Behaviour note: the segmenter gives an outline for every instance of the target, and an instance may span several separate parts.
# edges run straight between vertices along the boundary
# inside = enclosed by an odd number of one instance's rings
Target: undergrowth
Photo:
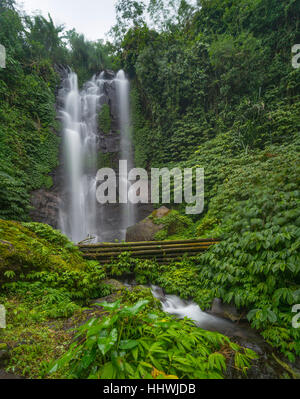
[[[235,366],[241,373],[245,373],[251,365],[251,360],[256,359],[257,355],[252,350],[243,348],[234,343],[230,342],[229,338],[217,333],[213,333],[196,328],[192,322],[188,320],[181,321],[175,320],[160,313],[149,313],[144,311],[148,301],[141,300],[133,305],[121,306],[121,302],[98,304],[109,314],[100,320],[94,318],[79,328],[75,337],[75,341],[64,356],[50,366],[49,374],[66,369],[68,378],[111,379],[174,379],[178,378],[215,379],[223,378],[223,374],[226,370],[228,357],[233,353]]]

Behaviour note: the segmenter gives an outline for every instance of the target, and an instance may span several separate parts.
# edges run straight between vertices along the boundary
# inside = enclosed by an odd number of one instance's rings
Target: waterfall
[[[134,166],[134,160],[130,124],[130,100],[129,96],[130,88],[129,82],[125,75],[124,71],[120,70],[117,74],[115,79],[117,92],[118,103],[120,124],[121,142],[121,150],[120,152],[121,160],[127,161],[127,168],[129,172]],[[136,214],[135,210],[136,208],[128,199],[127,203],[122,205],[122,225],[125,230],[136,223]],[[127,195],[131,184],[128,180],[128,174],[121,176],[123,183],[123,187],[126,188],[126,197]]]
[[[96,75],[84,85],[83,89],[79,92],[77,75],[70,70],[64,82],[64,87],[61,92],[62,106],[60,113],[63,126],[63,157],[64,187],[61,197],[59,220],[59,228],[74,242],[79,242],[89,237],[94,237],[94,241],[112,241],[116,239],[125,239],[126,228],[136,223],[136,215],[135,206],[129,202],[125,204],[99,205],[96,200],[96,178],[99,156],[106,154],[112,155],[119,153],[118,159],[127,161],[128,171],[134,166],[130,127],[130,118],[129,83],[123,71],[119,71],[116,77],[112,72]],[[112,120],[112,132],[104,134],[98,127],[98,116],[103,104],[109,104]],[[126,196],[130,185],[127,176],[123,175],[123,185],[126,189]],[[119,143],[116,148],[109,148],[112,143]]]
[[[61,111],[63,126],[63,153],[65,162],[64,169],[64,183],[65,193],[60,210],[60,228],[72,241],[77,242],[86,239],[89,235],[97,238],[96,213],[96,182],[95,178],[97,167],[97,117],[99,110],[99,100],[101,96],[101,79],[97,80],[94,78],[86,84],[79,94],[77,74],[70,72],[65,82],[64,95],[64,105]]]

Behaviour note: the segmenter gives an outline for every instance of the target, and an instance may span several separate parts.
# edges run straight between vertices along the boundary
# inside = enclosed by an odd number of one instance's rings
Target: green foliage
[[[139,284],[155,284],[160,286],[168,294],[174,294],[184,299],[193,299],[202,306],[210,304],[213,299],[212,292],[208,290],[202,289],[198,281],[199,269],[192,258],[186,258],[184,257],[182,261],[164,265],[156,263],[155,260],[142,260],[134,258],[128,253],[123,253],[116,259],[109,264],[105,266],[105,270],[108,275],[112,277],[134,277]]]
[[[186,320],[182,321],[174,320],[168,317],[162,318],[160,313],[148,313],[144,311],[148,300],[141,300],[132,305],[121,305],[120,301],[113,303],[106,303],[98,304],[109,314],[100,319],[93,319],[79,328],[74,342],[64,356],[50,366],[49,372],[54,373],[62,369],[71,378],[108,379],[121,379],[140,378],[144,379],[169,378],[194,378],[198,379],[215,378],[222,378],[226,367],[226,356],[221,352],[227,350],[234,354],[236,366],[244,372],[250,367],[252,359],[256,359],[257,355],[251,350],[242,348],[230,342],[229,338],[217,333],[213,333],[196,328],[191,321]]]
[[[193,216],[193,226],[186,226],[175,236],[165,230],[156,238],[221,237],[223,242],[196,259],[167,266],[144,266],[139,261],[134,265],[127,260],[126,265],[140,282],[155,282],[171,293],[194,298],[202,308],[209,308],[213,298],[220,297],[226,302],[232,302],[239,308],[246,308],[253,327],[259,329],[266,340],[293,360],[299,355],[299,330],[292,328],[292,305],[298,303],[299,281],[299,128],[300,124],[299,71],[292,68],[290,49],[285,43],[298,43],[299,28],[296,16],[299,12],[294,1],[288,4],[274,0],[262,1],[204,0],[182,20],[155,31],[139,23],[125,32],[121,48],[123,65],[133,78],[132,92],[135,156],[137,165],[143,167],[156,167],[205,168],[205,207],[203,215]],[[166,2],[152,1],[153,12],[164,10]],[[183,215],[186,203],[175,208]]]
[[[0,220],[0,280],[3,281],[4,273],[9,270],[15,271],[16,279],[32,271],[40,272],[44,271],[61,273],[76,270],[85,270],[88,266],[87,262],[83,260],[82,256],[78,248],[73,245],[64,235],[48,226],[35,223],[31,223],[22,225],[16,222],[11,222]]]
[[[67,317],[73,314],[78,307],[73,301],[78,301],[81,303],[88,303],[89,299],[93,299],[110,294],[110,287],[103,284],[106,275],[102,267],[96,262],[87,262],[86,270],[63,270],[59,269],[54,271],[34,271],[25,275],[21,275],[17,282],[9,282],[2,285],[3,290],[10,295],[15,295],[20,297],[25,296],[27,305],[35,303],[35,311],[42,319],[47,318]],[[5,278],[10,279],[15,277],[11,271],[5,273]]]
[[[66,46],[62,40],[62,34],[64,30],[64,26],[55,26],[50,14],[48,14],[49,21],[41,15],[36,15],[33,17],[25,16],[26,34],[29,55],[31,59],[37,60],[39,61],[49,59],[57,63],[62,63],[66,60],[67,52]]]
[[[108,168],[115,169],[116,163],[116,161],[113,153],[105,153],[99,152],[98,155],[98,169],[104,168]]]
[[[118,69],[118,65],[114,63],[114,61],[110,55],[112,51],[112,47],[110,43],[104,43],[102,39],[94,42],[86,39],[83,34],[79,34],[73,29],[66,33],[66,37],[67,37],[71,51],[68,55],[67,62],[70,66],[72,66],[78,75],[80,85],[81,85],[92,77],[91,76],[106,68]]]
[[[145,307],[145,312],[150,311],[154,311],[161,312],[161,306],[160,301],[155,298],[152,294],[151,289],[141,285],[136,286],[132,287],[129,289],[124,289],[122,293],[122,302],[128,304],[133,305],[137,302],[143,300],[147,300],[148,302],[146,306]]]
[[[99,125],[100,131],[106,134],[110,133],[111,129],[111,120],[110,109],[109,105],[105,104],[104,103],[99,114]]]
[[[18,87],[18,94],[6,92],[8,101],[1,102],[0,123],[1,128],[0,133],[0,170],[1,175],[0,216],[7,219],[26,220],[29,204],[29,192],[42,187],[49,186],[49,179],[47,175],[57,164],[59,139],[53,131],[55,125],[54,95],[49,87],[41,78],[31,75],[27,77],[22,73],[16,75],[8,64],[6,74],[12,73]],[[0,87],[1,85],[1,71],[0,73]]]
[[[76,303],[72,301],[70,293],[64,289],[52,288],[42,283],[42,279],[38,282],[35,283],[19,282],[12,284],[6,284],[2,287],[8,294],[10,296],[14,295],[15,297],[24,298],[23,304],[24,308],[18,310],[16,321],[21,321],[27,319],[27,324],[31,319],[35,322],[43,322],[49,319],[55,319],[73,316],[75,311],[79,310],[81,308]],[[28,311],[27,307],[31,309]]]
[[[84,261],[77,247],[59,232],[46,225],[31,223],[20,224],[16,222],[0,221],[0,303],[7,308],[7,329],[1,333],[1,339],[12,348],[8,371],[30,378],[40,378],[47,365],[46,361],[52,360],[62,354],[71,338],[70,326],[79,322],[85,321],[87,316],[84,317],[85,305],[89,304],[91,300],[111,294],[111,287],[103,282],[106,277],[104,269],[95,261]],[[71,317],[75,320],[64,320]]]
[[[119,268],[119,273],[136,275],[136,280],[143,284],[151,282],[161,286],[166,292],[179,295],[183,298],[193,298],[204,309],[210,307],[213,298],[218,297],[229,303],[233,302],[239,308],[246,308],[249,312],[248,316],[253,327],[259,330],[268,342],[279,349],[293,361],[299,354],[299,330],[292,328],[292,306],[299,302],[300,277],[299,238],[299,165],[298,161],[299,147],[298,139],[289,145],[274,145],[263,149],[235,155],[234,149],[227,144],[227,135],[213,139],[213,143],[205,142],[183,166],[199,165],[207,170],[206,179],[208,211],[204,217],[195,223],[199,235],[209,237],[222,237],[222,242],[194,260],[184,260],[173,265],[163,266],[123,257],[114,265],[109,273]],[[188,226],[179,236],[186,237],[191,230]]]
[[[290,2],[286,7],[275,0],[267,2],[235,1],[221,0],[223,1],[201,2],[195,13],[189,13],[184,23],[184,27],[179,23],[171,29],[166,27],[161,32],[152,30],[141,24],[127,30],[121,48],[124,68],[134,77],[133,108],[134,140],[136,151],[136,161],[138,166],[151,166],[164,165],[169,162],[186,160],[194,153],[194,148],[218,135],[230,132],[229,139],[235,142],[241,152],[276,143],[291,142],[299,127],[299,70],[294,70],[291,65],[290,47],[283,43],[296,43],[299,36],[299,29],[294,15],[297,14],[295,2]],[[268,15],[267,19],[271,19],[274,29],[267,26],[262,15]],[[162,3],[154,2],[162,11]]]
[[[85,303],[91,298],[95,298],[110,294],[110,289],[102,283],[106,276],[103,268],[95,261],[84,261],[78,248],[63,235],[49,226],[36,223],[29,223],[22,225],[15,222],[0,221],[0,257],[1,261],[0,276],[1,281],[7,282],[1,286],[7,293],[19,295],[32,292],[33,297],[42,297],[41,306],[44,312],[40,312],[40,307],[36,311],[46,317],[57,315],[66,316],[76,308],[72,301],[77,300]],[[53,307],[47,307],[52,302],[47,296],[49,292],[62,296],[53,302]]]
[[[299,246],[299,165],[298,161],[299,141],[295,140],[291,145],[273,145],[262,150],[234,155],[234,151],[230,152],[226,141],[228,136],[220,136],[211,143],[207,142],[183,165],[198,165],[206,169],[206,198],[208,211],[203,218],[195,223],[199,235],[207,237],[222,237],[222,242],[194,260],[189,270],[184,270],[185,261],[177,264],[176,271],[160,271],[161,275],[155,277],[157,283],[169,292],[192,297],[198,302],[202,309],[210,307],[213,298],[220,297],[226,302],[232,302],[239,308],[249,309],[249,318],[253,327],[259,329],[268,342],[278,348],[292,360],[299,355],[299,330],[292,328],[292,305],[299,302],[300,271]],[[181,273],[181,279],[174,276]],[[215,158],[215,163],[210,162]]]
[[[33,272],[26,276],[22,275],[17,282],[3,284],[0,293],[0,301],[7,308],[7,328],[0,337],[11,347],[11,359],[7,370],[29,378],[40,378],[47,367],[47,361],[52,360],[63,353],[71,338],[70,325],[86,320],[84,313],[87,309],[82,307],[90,298],[108,295],[110,291],[109,287],[103,285],[103,269],[97,268],[95,264],[90,264],[86,271],[73,271],[69,273],[65,271],[49,272]]]
[[[168,293],[195,300],[203,309],[209,308],[214,297],[248,310],[248,320],[272,346],[279,349],[293,362],[300,353],[300,330],[292,328],[292,305],[300,302],[299,215],[299,183],[300,71],[291,67],[290,44],[299,43],[298,5],[296,1],[282,2],[275,0],[201,0],[193,7],[183,0],[118,1],[117,25],[112,29],[117,41],[113,45],[88,41],[73,30],[64,35],[63,28],[54,26],[52,19],[39,16],[22,18],[15,10],[13,0],[4,0],[0,6],[0,41],[7,49],[7,69],[0,69],[0,218],[0,253],[0,281],[5,304],[9,310],[8,338],[13,344],[25,339],[26,344],[14,347],[14,362],[25,374],[39,376],[49,368],[42,361],[49,350],[51,359],[60,357],[65,350],[68,338],[63,334],[54,339],[45,325],[51,319],[68,317],[82,311],[81,305],[93,298],[108,295],[111,290],[102,283],[106,275],[132,277],[140,284],[156,283]],[[105,267],[83,260],[77,248],[59,233],[46,226],[4,221],[9,219],[28,221],[31,191],[53,185],[49,174],[57,165],[59,140],[55,132],[55,89],[59,81],[52,64],[59,63],[72,65],[82,83],[103,68],[115,68],[120,63],[132,79],[133,131],[136,165],[145,168],[156,167],[205,168],[205,214],[188,218],[183,215],[186,204],[182,204],[161,221],[166,227],[156,238],[220,237],[223,241],[198,257],[167,265],[132,258],[127,252]],[[60,376],[80,378],[159,378],[176,376],[180,378],[222,378],[227,362],[227,351],[235,352],[234,365],[242,371],[248,369],[253,352],[239,348],[225,337],[197,329],[188,321],[179,321],[164,317],[148,290],[140,287],[123,293],[125,303],[105,304],[101,319],[93,319],[79,329],[77,338],[68,351],[52,368]],[[109,106],[104,106],[99,116],[99,127],[105,133],[109,133],[111,123]],[[113,162],[112,158],[103,156],[99,162],[105,167]],[[147,11],[152,23],[150,29],[144,22]],[[37,341],[36,346],[28,341],[26,335]]]
[[[50,189],[52,182],[49,174],[58,164],[58,152],[60,140],[57,134],[59,127],[56,120],[55,97],[56,91],[59,81],[59,77],[55,70],[54,65],[61,64],[70,66],[78,72],[81,83],[103,68],[113,67],[110,58],[111,46],[100,41],[96,42],[86,41],[84,37],[72,31],[65,34],[63,26],[55,26],[50,15],[46,18],[40,15],[33,16],[21,15],[15,8],[15,2],[2,1],[0,16],[0,43],[5,46],[7,55],[6,68],[0,68],[0,218],[8,220],[28,221],[30,208],[30,193],[35,190],[43,188]]]
[[[213,290],[215,296],[221,297],[228,302],[232,301],[239,307],[245,307],[251,310],[248,316],[254,327],[263,330],[262,334],[275,346],[279,348],[293,360],[292,352],[299,356],[299,332],[292,328],[291,321],[292,317],[291,308],[299,300],[298,295],[300,282],[299,255],[299,208],[300,200],[298,186],[299,166],[297,162],[299,145],[296,141],[293,145],[284,147],[270,147],[268,152],[244,157],[245,162],[231,171],[231,176],[224,182],[211,202],[207,218],[220,221],[208,234],[212,236],[223,235],[223,241],[200,258],[201,272],[200,278],[201,286]],[[270,335],[272,329],[283,333]]]
[[[159,241],[171,237],[176,238],[176,236],[181,234],[192,225],[192,221],[187,217],[182,215],[178,212],[173,210],[167,215],[161,219],[153,218],[153,221],[155,224],[164,225],[163,229],[155,235],[155,239]]]
[[[0,43],[6,46],[7,56],[6,68],[0,70],[0,192],[0,217],[7,219],[24,220],[28,219],[29,203],[29,193],[34,190],[49,185],[49,179],[48,174],[57,164],[59,140],[54,131],[57,127],[55,109],[55,101],[54,90],[59,78],[54,71],[49,58],[49,49],[43,50],[47,56],[42,57],[42,51],[39,46],[40,56],[36,54],[38,43],[32,36],[40,34],[42,26],[46,29],[48,22],[41,17],[35,17],[35,22],[31,26],[32,30],[26,30],[18,13],[12,9],[5,9],[0,15],[1,32],[0,37]],[[48,39],[47,46],[51,47],[53,39],[48,30],[43,37]],[[50,20],[49,29],[54,29],[52,21]],[[28,40],[25,46],[25,34]],[[28,25],[30,20],[26,19]]]

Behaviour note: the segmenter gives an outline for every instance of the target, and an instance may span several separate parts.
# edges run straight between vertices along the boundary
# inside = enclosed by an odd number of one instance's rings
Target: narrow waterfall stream
[[[83,89],[79,92],[77,75],[71,70],[64,82],[61,94],[63,106],[60,112],[63,128],[63,163],[64,185],[59,215],[59,227],[72,241],[77,243],[90,237],[92,242],[121,240],[125,239],[126,229],[137,222],[135,206],[128,202],[126,203],[102,205],[96,202],[96,176],[100,161],[108,156],[115,161],[115,172],[118,172],[118,160],[127,161],[127,170],[133,169],[134,159],[130,128],[130,115],[129,82],[126,77],[124,71],[119,71],[116,76],[110,71],[109,75],[104,71],[83,85]],[[111,132],[102,132],[98,122],[99,114],[104,104],[109,106],[112,122]],[[130,185],[124,173],[123,180],[123,187],[129,189]],[[125,194],[127,196],[128,189]]]
[[[126,78],[125,74],[123,70],[122,70],[117,73],[115,82],[117,90],[118,104],[120,111],[120,120],[121,142],[120,150],[121,160],[127,160],[127,169],[131,170],[134,166],[133,148],[132,144],[130,128],[130,114],[129,103],[130,105],[129,92],[130,88],[129,86],[129,82]],[[135,207],[132,203],[128,201],[127,203],[122,205],[122,225],[126,228],[135,224],[136,220]],[[123,196],[127,196],[128,191],[131,184],[128,180],[128,176],[127,174],[121,177],[124,183],[124,187],[127,189]]]
[[[65,97],[64,108],[61,112],[63,123],[63,147],[65,163],[64,174],[66,194],[66,201],[62,205],[60,209],[60,228],[72,241],[77,242],[84,239],[89,235],[96,235],[96,182],[95,180],[96,170],[97,117],[98,103],[101,93],[101,85],[93,79],[85,85],[84,89],[79,94],[77,74],[71,72],[65,82]]]

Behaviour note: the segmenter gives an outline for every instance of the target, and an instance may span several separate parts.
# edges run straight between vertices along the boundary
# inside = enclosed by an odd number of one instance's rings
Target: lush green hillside
[[[176,25],[160,34],[144,25],[133,27],[127,32],[122,42],[121,55],[125,69],[130,72],[134,83],[133,102],[135,106],[134,121],[134,134],[136,153],[136,160],[139,166],[176,162],[190,158],[200,145],[223,133],[229,133],[232,144],[231,157],[242,152],[248,152],[271,144],[291,142],[299,129],[299,71],[292,68],[291,47],[300,40],[299,33],[299,11],[294,0],[288,4],[276,0],[260,1],[236,1],[219,0],[201,2],[203,8],[190,16],[185,26]]]
[[[203,8],[182,10],[181,19],[170,22],[163,31],[152,30],[141,22],[130,28],[124,36],[120,46],[120,58],[132,77],[133,131],[137,166],[146,167],[157,166],[205,168],[205,213],[193,218],[194,225],[178,236],[222,237],[224,241],[194,262],[199,269],[194,296],[202,307],[209,307],[212,299],[217,296],[240,307],[246,307],[253,326],[261,330],[265,338],[293,359],[295,354],[300,355],[300,331],[292,327],[292,305],[299,303],[300,265],[299,247],[300,243],[299,139],[300,117],[300,69],[292,69],[291,47],[300,40],[298,4],[294,1],[284,2],[275,0],[251,1],[214,0],[200,2]],[[188,283],[180,293],[189,292]],[[126,23],[128,14],[120,13]],[[174,281],[173,291],[179,293]],[[184,206],[177,208],[184,214]]]
[[[107,278],[133,277],[139,284],[156,283],[167,292],[197,302],[203,310],[210,308],[214,298],[221,298],[246,314],[251,324],[286,362],[295,362],[300,355],[300,330],[292,326],[292,307],[300,302],[300,195],[299,184],[300,70],[292,67],[291,47],[300,41],[298,0],[199,0],[195,6],[184,0],[149,0],[147,9],[144,1],[122,0],[117,2],[117,24],[112,30],[114,43],[90,42],[73,30],[68,32],[54,25],[50,17],[21,17],[13,0],[4,0],[0,6],[0,41],[7,49],[7,67],[0,70],[0,299],[8,311],[8,326],[0,337],[12,354],[6,369],[28,377],[89,378],[223,378],[232,363],[240,378],[246,375],[257,356],[221,335],[200,330],[187,321],[178,321],[164,315],[148,289],[139,287],[129,290],[115,281],[108,283]],[[220,237],[223,241],[201,256],[166,265],[132,259],[128,253],[106,266],[84,261],[77,248],[58,232],[45,225],[29,223],[29,198],[32,191],[52,184],[49,174],[58,164],[59,139],[55,108],[55,95],[59,79],[54,64],[70,65],[77,71],[81,84],[99,70],[121,65],[131,79],[133,136],[136,167],[205,168],[205,207],[202,215],[185,216],[185,204],[172,206],[175,211],[160,221],[166,226],[158,238]],[[104,132],[109,132],[110,120],[106,107],[98,118]],[[102,306],[93,305],[93,300],[110,295]],[[180,230],[175,234],[169,226],[180,221]],[[285,362],[283,367],[292,377],[297,376]],[[77,327],[77,340],[70,345],[74,337],[71,327]]]

